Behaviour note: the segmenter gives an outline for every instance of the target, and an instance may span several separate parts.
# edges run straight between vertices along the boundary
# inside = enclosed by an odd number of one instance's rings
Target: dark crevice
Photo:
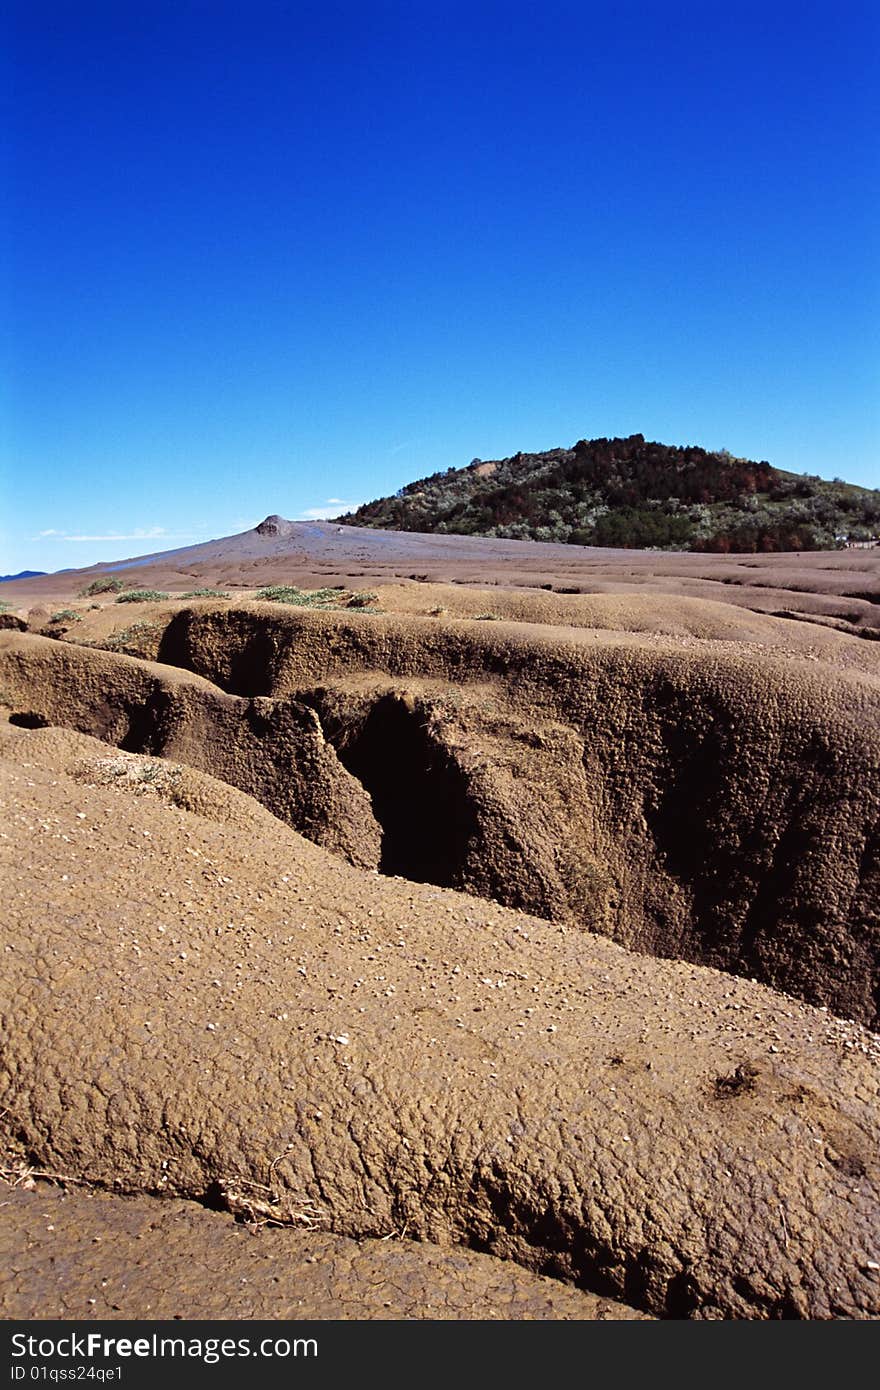
[[[13,726],[29,729],[36,729],[50,727],[50,721],[41,714],[33,712],[19,712],[10,715],[8,721]]]
[[[161,637],[156,660],[160,663],[187,670],[210,680],[229,694],[247,697],[271,695],[279,650],[279,640],[273,625],[269,623],[254,623],[249,615],[234,613],[199,615],[186,608],[170,619]],[[213,631],[218,635],[216,645],[209,640]]]
[[[470,800],[466,777],[447,751],[430,735],[425,718],[411,709],[402,697],[386,694],[375,703],[358,728],[324,714],[324,735],[334,746],[341,763],[366,789],[383,833],[380,872],[440,886],[456,886],[469,843],[479,828]]]
[[[862,591],[846,591],[841,594],[841,597],[859,600],[871,604],[876,605],[880,604],[880,592],[867,590]]]
[[[118,746],[125,751],[141,754],[161,755],[167,742],[168,724],[172,702],[164,692],[156,692],[152,698],[142,704],[131,707],[126,711],[128,719],[128,729],[118,742]]]

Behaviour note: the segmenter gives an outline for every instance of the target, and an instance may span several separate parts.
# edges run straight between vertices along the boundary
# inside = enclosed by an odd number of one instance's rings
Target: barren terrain
[[[131,606],[80,592],[108,567],[2,585],[10,611],[0,636],[0,727],[5,911],[0,1116],[4,1146],[7,1316],[526,1317],[860,1318],[880,1315],[880,1119],[880,783],[880,648],[875,641],[880,559],[871,552],[727,557],[620,552],[298,525],[277,526],[111,572],[125,582],[171,595]],[[255,599],[270,582],[339,590],[311,608]],[[174,597],[203,585],[226,589],[231,599]]]
[[[414,534],[270,518],[259,529],[152,556],[3,584],[0,594],[14,608],[69,602],[94,577],[112,572],[131,586],[181,592],[204,586],[251,590],[277,582],[312,587],[344,585],[360,590],[405,579],[462,585],[542,588],[563,593],[650,595],[659,594],[711,599],[769,614],[787,614],[842,626],[851,631],[880,631],[876,610],[880,595],[880,550],[852,550],[763,555],[712,555],[612,549],[446,535]]]

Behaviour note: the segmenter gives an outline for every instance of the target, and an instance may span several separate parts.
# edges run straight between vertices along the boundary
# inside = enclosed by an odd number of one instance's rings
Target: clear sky
[[[880,486],[880,121],[880,5],[860,2],[659,0],[454,2],[194,0],[7,0],[2,47],[2,443],[0,572],[78,566],[237,532],[273,511],[289,517],[336,513],[434,470],[598,436],[639,432],[667,443],[722,447],[787,468]]]

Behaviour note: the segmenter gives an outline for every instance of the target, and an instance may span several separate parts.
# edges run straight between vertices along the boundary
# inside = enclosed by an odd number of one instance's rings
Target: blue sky
[[[781,466],[880,486],[880,268],[878,264],[880,8],[870,3],[542,3],[318,3],[12,2],[4,6],[0,360],[2,445],[0,571],[84,565],[240,531],[270,512],[305,517],[384,494],[439,468],[618,433],[728,449]]]

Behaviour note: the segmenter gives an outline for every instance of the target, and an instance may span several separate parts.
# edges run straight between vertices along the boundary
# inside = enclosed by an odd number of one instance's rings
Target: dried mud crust
[[[11,729],[3,739],[4,968],[0,1004],[0,1120],[10,1172],[19,1164],[122,1192],[204,1199],[258,1187],[282,1216],[306,1212],[323,1233],[367,1240],[397,1232],[444,1247],[462,1244],[658,1315],[680,1317],[872,1317],[878,1314],[878,1038],[749,982],[699,967],[630,955],[615,944],[451,892],[362,873],[304,840],[227,787],[202,801],[203,816],[119,785],[89,785],[66,776],[63,761],[83,759],[82,743],[63,754],[64,731]]]
[[[427,619],[328,615],[255,606],[200,606],[171,615],[161,641],[162,666],[19,634],[0,634],[0,680],[16,719],[72,725],[134,751],[148,751],[202,768],[247,791],[301,832],[360,866],[474,893],[541,916],[602,932],[634,950],[704,963],[761,981],[875,1027],[880,1013],[880,680],[868,673],[756,650],[647,641],[640,635],[459,623],[441,629]]]
[[[45,1186],[35,1192],[0,1187],[0,1316],[5,1318],[146,1319],[425,1319],[608,1320],[635,1319],[645,1316],[614,1300],[597,1298],[497,1259],[460,1248],[442,1249],[396,1237],[362,1242],[323,1233],[239,1225],[229,1217],[181,1201],[67,1192]]]

